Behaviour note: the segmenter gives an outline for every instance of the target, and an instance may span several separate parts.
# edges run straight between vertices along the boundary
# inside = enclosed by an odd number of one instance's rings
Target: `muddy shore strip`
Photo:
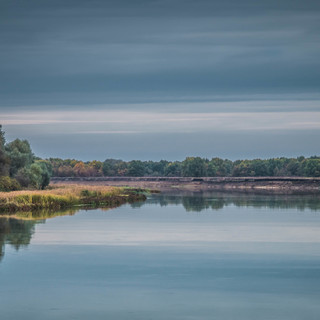
[[[212,190],[223,191],[277,193],[320,193],[320,178],[292,177],[54,177],[50,180],[52,184],[61,183],[71,183],[69,184],[82,183],[95,185],[116,186],[124,186],[140,188],[156,189],[162,191],[178,190],[201,191]]]

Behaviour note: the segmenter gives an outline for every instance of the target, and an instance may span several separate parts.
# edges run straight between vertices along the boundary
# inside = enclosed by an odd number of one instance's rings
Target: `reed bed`
[[[0,192],[0,213],[13,213],[19,211],[29,211],[43,209],[59,210],[75,206],[88,206],[97,207],[103,205],[113,207],[128,202],[140,201],[145,200],[145,195],[140,192],[142,190],[104,186],[98,186],[74,184],[66,185],[61,184],[59,185],[55,185],[46,190],[28,190],[8,192]]]

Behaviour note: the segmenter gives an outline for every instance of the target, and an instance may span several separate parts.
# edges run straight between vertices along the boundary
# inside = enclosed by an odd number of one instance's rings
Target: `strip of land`
[[[94,186],[85,184],[58,184],[47,190],[28,190],[8,192],[0,192],[0,214],[10,214],[19,211],[29,211],[45,209],[54,210],[58,210],[75,207],[116,207],[125,203],[131,203],[137,201],[143,201],[147,199],[142,189],[125,188],[106,186]]]
[[[50,180],[52,184],[62,183],[66,184],[83,183],[92,185],[129,187],[154,189],[163,191],[178,190],[188,190],[197,191],[206,190],[229,191],[257,192],[276,193],[320,193],[320,178],[298,177],[54,177]]]

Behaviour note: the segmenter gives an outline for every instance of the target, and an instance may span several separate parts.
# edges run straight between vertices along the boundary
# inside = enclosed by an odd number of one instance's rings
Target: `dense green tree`
[[[235,176],[266,176],[270,175],[269,173],[268,160],[255,159],[253,160],[248,160],[236,161],[233,166],[232,175]]]
[[[215,157],[217,158],[212,158],[208,164],[208,168],[210,173],[207,174],[210,176],[227,176],[231,175],[233,165],[232,161],[225,159],[225,160]]]
[[[125,161],[121,161],[116,164],[116,172],[118,176],[123,176],[127,175],[128,169],[128,163],[124,162]]]
[[[17,139],[7,144],[6,143],[5,149],[8,156],[10,160],[10,177],[14,177],[19,170],[20,169],[28,167],[33,163],[34,157],[29,142],[26,140],[24,140]]]
[[[52,166],[50,163],[50,162],[43,160],[37,160],[35,164],[39,166],[40,166],[41,170],[40,175],[41,173],[41,177],[40,182],[38,185],[40,189],[43,189],[49,185],[51,176],[52,176]]]
[[[304,168],[304,174],[307,176],[319,177],[320,175],[320,159],[318,158],[311,158],[313,159],[308,159],[304,160],[303,166]]]
[[[45,161],[34,157],[29,142],[26,140],[17,139],[5,145],[5,139],[3,130],[0,124],[0,176],[2,176],[0,186],[0,190],[7,191],[16,190],[20,188],[20,186],[27,187],[31,186],[39,189],[43,189],[49,184],[52,173],[52,165],[50,161]]]
[[[169,162],[166,166],[164,170],[164,174],[165,176],[174,177],[178,177],[182,175],[182,166],[181,162],[176,161],[174,162]]]
[[[182,163],[182,172],[183,176],[196,177],[206,176],[207,174],[207,160],[199,157],[187,157]]]
[[[218,169],[215,164],[210,161],[207,166],[207,174],[210,178],[211,177],[217,176]]]
[[[128,171],[127,175],[130,176],[144,176],[145,170],[145,168],[143,162],[139,160],[132,160],[134,161],[130,161],[128,167]]]
[[[249,164],[250,168],[250,172],[252,176],[268,176],[268,169],[267,165],[265,161],[260,159],[255,159],[249,162],[251,163]]]
[[[102,170],[104,175],[107,176],[116,176],[117,174],[116,165],[118,161],[122,161],[121,160],[111,159],[106,159],[103,163]]]
[[[286,167],[287,175],[294,176],[304,175],[301,169],[301,163],[297,160],[299,159],[290,159],[290,160]]]
[[[121,176],[126,175],[127,171],[127,167],[128,167],[127,163],[121,160],[117,159],[107,159],[103,162],[102,167],[102,171],[104,176]]]
[[[248,161],[247,160],[239,161],[241,160],[235,162],[237,163],[233,166],[232,176],[250,176],[250,170]]]
[[[15,178],[19,183],[22,187],[27,188],[25,187],[31,186],[30,172],[30,168],[22,168],[20,169],[19,169],[15,176]]]
[[[0,123],[0,147],[1,147],[3,148],[5,144],[5,133],[2,128],[2,126]]]
[[[0,176],[5,176],[9,174],[9,159],[5,151],[5,134],[3,130],[2,129],[2,125],[0,125]]]
[[[156,162],[150,161],[150,167],[152,174],[152,175],[157,176],[164,176],[165,174],[165,169],[169,162],[165,160],[160,160],[162,161]]]
[[[30,167],[28,171],[30,179],[31,184],[34,188],[41,189],[42,181],[42,166],[37,163],[33,163]]]
[[[52,174],[52,168],[51,164],[47,161],[43,160],[39,160],[34,163],[29,167],[23,168],[19,170],[16,176],[16,178],[23,187],[26,187],[31,186],[34,188],[39,189],[43,189],[47,186],[48,186],[50,182],[50,178]]]

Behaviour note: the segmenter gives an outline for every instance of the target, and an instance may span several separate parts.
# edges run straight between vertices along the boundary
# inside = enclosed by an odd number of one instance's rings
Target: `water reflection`
[[[22,246],[26,246],[29,244],[35,229],[34,227],[37,221],[27,220],[20,220],[12,218],[0,218],[0,261],[4,255],[4,246],[6,243],[12,245],[17,251]]]
[[[14,218],[25,220],[25,219],[32,220],[45,219],[68,215],[73,215],[80,209],[73,208],[72,209],[68,209],[56,211],[48,210],[39,210],[22,212],[18,212],[14,214]]]
[[[307,209],[320,212],[320,200],[318,195],[265,195],[243,194],[216,192],[171,192],[151,195],[146,202],[138,202],[130,204],[131,208],[138,209],[146,205],[163,206],[183,206],[187,212],[197,212],[215,210],[221,210],[225,207],[230,206],[276,209],[284,210],[289,209],[295,209],[302,211]],[[45,223],[46,219],[60,216],[73,215],[80,209],[70,209],[68,210],[55,212],[47,210],[28,212],[17,212],[14,216],[0,217],[0,262],[4,254],[4,248],[6,244],[11,245],[17,250],[23,246],[28,246],[35,231],[35,225],[41,223]],[[122,225],[124,225],[127,220],[123,220]],[[136,219],[138,224],[141,222]],[[101,210],[108,210],[107,208]]]
[[[23,216],[24,220],[5,217],[0,218],[0,241],[1,255],[6,245],[6,255],[0,264],[0,310],[3,319],[45,320],[60,319],[124,319],[156,320],[173,319],[177,320],[192,319],[284,320],[319,319],[320,255],[320,228],[319,211],[319,198],[311,196],[262,196],[215,193],[152,194],[145,203],[122,206],[106,212],[100,209],[94,209],[89,212],[81,210],[74,216],[67,216],[46,220],[53,216],[69,214],[66,212],[18,213],[16,218]],[[27,245],[29,250],[20,250],[18,255],[13,251]]]
[[[219,210],[231,205],[239,207],[270,208],[271,209],[294,209],[303,210],[308,209],[316,211],[320,209],[320,195],[270,195],[234,193],[191,192],[180,193],[156,194],[149,200],[159,204],[162,206],[175,205],[181,205],[189,212],[200,212],[204,210]]]
[[[69,215],[73,215],[78,211],[75,209],[70,209],[62,211],[39,210],[35,211],[19,212],[15,213],[12,217],[8,216],[0,217],[0,262],[4,255],[4,250],[5,244],[9,244],[17,250],[18,250],[22,247],[28,246],[33,235],[35,231],[35,225],[41,223],[45,223],[46,219],[55,217],[60,216]]]

